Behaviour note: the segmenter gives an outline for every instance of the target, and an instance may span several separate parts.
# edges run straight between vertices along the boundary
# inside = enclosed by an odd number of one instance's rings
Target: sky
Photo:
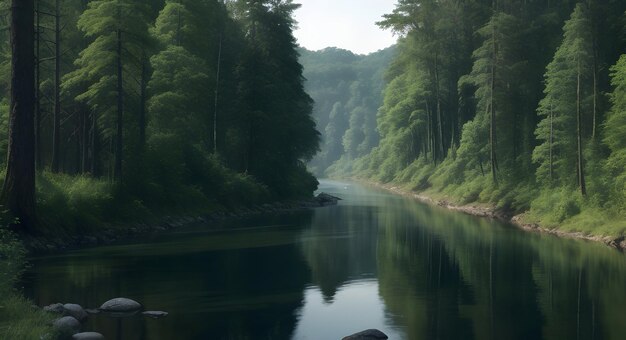
[[[298,28],[294,33],[300,45],[310,50],[318,50],[328,47],[337,47],[353,51],[358,54],[368,54],[395,44],[396,39],[390,31],[384,31],[376,26],[375,22],[380,21],[383,14],[391,13],[395,6],[396,0],[296,0],[293,2],[302,4],[302,7],[295,12],[295,17],[298,22]]]

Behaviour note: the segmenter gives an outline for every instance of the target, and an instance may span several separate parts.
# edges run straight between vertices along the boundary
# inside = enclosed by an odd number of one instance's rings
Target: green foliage
[[[217,0],[195,1],[188,0],[176,1],[99,0],[86,3],[76,0],[62,2],[62,47],[69,51],[62,56],[63,91],[61,119],[61,158],[63,174],[42,173],[38,179],[38,208],[42,223],[42,232],[80,233],[103,225],[173,212],[205,212],[220,206],[234,207],[257,204],[268,200],[310,196],[318,184],[302,166],[317,150],[319,137],[311,117],[312,101],[304,91],[301,65],[293,33],[293,12],[298,6],[289,1],[238,2],[227,5]],[[41,48],[40,101],[42,114],[53,109],[49,97],[54,97],[53,73],[46,63],[53,55]],[[53,137],[47,118],[40,120],[40,149],[43,168],[49,160],[48,139]],[[123,159],[124,180],[113,184],[109,179],[116,177],[116,158]],[[43,1],[41,11],[55,12],[54,4]],[[42,15],[38,22],[43,26],[56,24],[49,18]],[[3,49],[0,64],[3,69],[10,67]],[[54,35],[42,29],[42,39],[54,39]],[[123,141],[122,149],[117,148],[120,127]],[[0,135],[0,150],[7,140]],[[119,116],[120,101],[124,109]]]
[[[249,176],[236,173],[224,166],[222,162],[210,155],[203,154],[197,150],[187,150],[181,154],[182,146],[174,141],[172,135],[163,135],[159,138],[154,137],[150,140],[146,157],[146,171],[141,186],[130,188],[121,188],[105,179],[97,179],[87,176],[75,176],[45,172],[38,177],[38,210],[42,225],[41,232],[47,235],[59,236],[64,235],[69,236],[97,231],[103,227],[135,221],[146,220],[177,213],[197,214],[209,212],[220,207],[234,208],[267,202],[271,198],[268,189]],[[313,190],[309,184],[301,190]]]
[[[381,104],[384,81],[383,77],[384,71],[394,54],[395,49],[393,47],[365,56],[357,55],[345,50],[334,48],[328,48],[318,51],[301,50],[300,62],[304,65],[304,76],[306,80],[306,90],[315,101],[313,115],[322,135],[321,152],[307,165],[318,175],[330,174],[337,176],[348,174],[352,171],[352,161],[367,154],[378,144],[379,136],[376,126],[376,115]]]
[[[5,339],[38,339],[43,335],[51,332],[50,324],[52,320],[52,316],[40,310],[33,309],[32,302],[22,297],[20,293],[14,288],[25,267],[26,262],[25,260],[26,252],[22,245],[14,234],[2,226],[0,229],[0,338]]]
[[[202,60],[192,55],[181,46],[167,46],[167,49],[152,57],[151,62],[154,72],[149,85],[149,90],[153,94],[148,104],[148,110],[150,114],[149,133],[171,133],[185,137],[187,143],[208,143],[209,123],[206,118],[206,109],[209,105],[206,94],[207,90],[208,76],[200,71],[204,69]]]
[[[622,55],[618,62],[611,69],[612,83],[614,90],[611,96],[611,101],[613,105],[605,123],[605,137],[604,141],[611,151],[610,156],[607,161],[607,168],[609,172],[609,178],[612,178],[611,189],[615,197],[614,208],[623,213],[626,206],[626,55]]]
[[[537,177],[540,182],[546,185],[556,184],[570,186],[576,185],[576,173],[572,170],[576,169],[577,151],[576,130],[577,80],[580,72],[584,82],[582,90],[583,96],[589,98],[592,94],[589,81],[592,77],[593,67],[592,40],[589,22],[584,5],[579,4],[564,27],[564,38],[561,46],[557,49],[553,61],[548,65],[545,77],[546,81],[545,96],[539,105],[539,115],[544,117],[537,127],[536,136],[542,143],[534,150],[533,160],[540,165],[537,170]],[[585,112],[591,113],[591,107],[587,105],[581,109]],[[582,102],[590,103],[589,99]]]
[[[269,187],[277,197],[298,197],[310,195],[310,192],[299,192],[285,182],[285,178],[297,173],[302,167],[302,162],[310,160],[318,151],[320,138],[311,115],[313,104],[311,97],[304,90],[302,66],[298,62],[299,55],[295,38],[292,31],[296,23],[292,17],[294,11],[300,7],[290,0],[280,1],[235,1],[237,16],[241,18],[250,48],[245,51],[238,71],[242,81],[238,91],[243,104],[242,111],[247,122],[242,132],[246,139],[247,148],[238,152],[244,155],[243,169]]]
[[[44,232],[52,234],[56,232],[71,235],[96,230],[105,223],[114,221],[114,216],[118,215],[117,208],[124,206],[120,203],[116,206],[114,200],[114,186],[105,180],[92,178],[87,176],[73,176],[61,174],[55,174],[47,172],[38,176],[37,192],[39,213],[41,217],[41,223],[47,227]],[[134,207],[128,207],[129,211]]]
[[[362,117],[346,110],[341,98],[351,98],[343,92],[332,103],[343,103],[331,111],[326,104],[325,112],[333,113],[318,119],[322,122],[334,122],[325,137],[338,135],[337,130],[348,129],[343,137],[344,157],[326,172],[336,176],[354,176],[402,186],[459,204],[485,203],[512,213],[528,212],[532,221],[567,230],[596,234],[619,235],[624,230],[615,223],[626,216],[626,157],[624,152],[626,136],[626,60],[619,55],[624,52],[622,15],[626,10],[626,3],[591,1],[580,3],[567,2],[473,1],[466,2],[419,0],[400,0],[392,13],[386,15],[379,25],[400,34],[396,55],[387,71],[383,102],[377,114],[377,129],[381,141],[365,155],[354,152],[363,134],[349,130],[350,125],[363,125]],[[336,83],[353,81],[354,74],[337,72]],[[322,155],[336,149],[336,143],[324,145]],[[350,56],[336,57],[344,63]],[[608,104],[603,93],[611,93]]]
[[[4,226],[0,227],[0,283],[0,296],[5,296],[12,292],[13,288],[24,269],[26,252],[15,235]]]

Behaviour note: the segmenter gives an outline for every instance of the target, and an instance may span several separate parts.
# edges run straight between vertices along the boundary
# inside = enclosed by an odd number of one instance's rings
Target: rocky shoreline
[[[136,301],[126,298],[114,298],[102,304],[99,308],[91,309],[84,309],[81,305],[69,303],[64,304],[58,303],[43,307],[43,311],[57,316],[52,325],[53,332],[42,337],[42,339],[59,340],[71,339],[72,340],[103,340],[106,338],[102,334],[94,331],[82,332],[83,326],[90,317],[101,315],[106,317],[120,319],[120,318],[141,317],[145,317],[153,319],[158,319],[169,316],[167,312],[159,311],[144,311],[144,306]]]
[[[391,185],[385,185],[378,183],[360,179],[352,179],[352,180],[386,190],[402,196],[413,198],[421,202],[431,205],[442,207],[446,209],[463,213],[474,216],[494,219],[509,223],[521,229],[526,231],[543,233],[565,238],[576,239],[602,243],[610,247],[618,250],[622,252],[626,251],[626,237],[622,236],[616,238],[609,236],[598,236],[590,235],[579,232],[573,232],[563,231],[555,228],[553,229],[546,228],[538,224],[524,222],[525,213],[515,215],[508,211],[497,210],[494,206],[474,204],[463,205],[459,205],[443,200],[436,200],[431,197],[395,186]]]
[[[61,237],[26,236],[21,239],[29,254],[47,254],[70,250],[109,244],[118,241],[134,238],[143,235],[165,232],[167,231],[197,224],[205,224],[210,225],[230,219],[239,219],[269,213],[286,213],[302,211],[336,204],[341,199],[324,193],[322,193],[310,199],[294,201],[284,201],[239,208],[232,210],[221,210],[198,216],[167,216],[154,223],[139,222],[106,227],[96,232],[89,232],[79,235]]]

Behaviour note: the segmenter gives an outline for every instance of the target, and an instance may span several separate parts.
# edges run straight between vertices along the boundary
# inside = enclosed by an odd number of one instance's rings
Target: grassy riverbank
[[[37,214],[39,222],[34,232],[45,237],[62,237],[90,234],[109,227],[118,227],[138,222],[154,222],[166,216],[185,215],[189,216],[206,214],[219,210],[229,210],[268,202],[273,199],[267,188],[250,177],[230,171],[216,162],[209,176],[200,185],[166,181],[136,181],[137,185],[120,185],[103,178],[96,178],[85,175],[75,176],[45,172],[38,175],[37,184]]]
[[[111,241],[130,234],[128,229],[136,229],[132,235],[161,230],[158,226],[172,223],[178,226],[193,220],[192,216],[210,215],[231,216],[234,211],[254,211],[245,208],[263,205],[267,211],[290,209],[297,203],[266,203],[275,201],[266,187],[249,177],[220,168],[213,172],[213,180],[203,188],[167,183],[151,184],[149,189],[134,190],[128,187],[123,190],[118,186],[105,179],[99,179],[87,176],[72,176],[45,172],[39,175],[37,183],[37,209],[39,224],[34,235],[25,235],[23,243],[16,234],[4,227],[0,227],[0,339],[39,339],[41,335],[49,333],[52,316],[33,306],[32,302],[22,296],[16,286],[20,277],[27,265],[26,261],[27,251],[24,244],[28,244],[30,250],[55,250],[44,248],[50,243],[56,249],[63,249],[67,246],[82,245],[75,241],[83,235],[97,240],[95,244],[101,243],[102,232],[108,234],[106,240]],[[164,220],[165,216],[186,216],[184,220],[172,222],[173,217]],[[37,242],[44,249],[33,247]],[[133,226],[144,226],[143,230]],[[14,228],[19,229],[19,222]]]
[[[517,199],[518,207],[511,203],[503,204],[486,199],[480,192],[472,194],[472,189],[464,185],[449,187],[445,190],[439,190],[433,187],[426,189],[420,190],[411,182],[392,181],[387,183],[383,183],[364,178],[355,178],[355,180],[386,189],[399,194],[412,197],[426,203],[477,216],[501,219],[526,230],[547,233],[562,237],[581,239],[604,243],[612,247],[620,249],[626,249],[626,242],[624,238],[626,227],[623,222],[626,218],[614,210],[600,207],[587,200],[580,198],[576,193],[563,190],[547,191],[534,190],[529,188],[530,194],[515,196],[516,190],[508,193],[509,197]],[[490,190],[494,188],[486,187],[482,190]]]
[[[25,258],[26,252],[24,248],[17,238],[10,232],[4,228],[0,228],[0,339],[38,339],[43,335],[50,332],[50,324],[53,318],[41,310],[33,307],[32,302],[26,299],[15,289],[15,285],[18,279],[25,267]]]

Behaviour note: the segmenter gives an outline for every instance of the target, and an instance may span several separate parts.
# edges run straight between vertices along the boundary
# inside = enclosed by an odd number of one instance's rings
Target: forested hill
[[[379,138],[376,128],[376,115],[382,103],[382,93],[384,86],[384,74],[394,55],[395,48],[391,47],[368,55],[358,55],[346,50],[335,48],[328,48],[318,51],[300,50],[300,61],[304,68],[305,84],[306,92],[315,100],[313,115],[317,123],[317,128],[322,134],[321,152],[309,163],[309,167],[319,176],[325,176],[335,173],[349,171],[353,160],[369,153],[378,144]]]
[[[513,213],[527,212],[522,218],[527,222],[597,234],[623,234],[626,197],[626,67],[625,21],[626,1],[591,0],[587,1],[542,1],[500,0],[457,1],[401,0],[393,12],[386,15],[379,26],[401,34],[397,54],[387,74],[387,85],[377,122],[380,144],[369,154],[354,162],[352,175],[406,185],[410,188],[460,203],[486,202]]]
[[[152,211],[160,213],[184,210],[210,209],[216,205],[233,206],[310,196],[318,184],[304,165],[318,151],[319,135],[311,115],[313,102],[304,90],[302,72],[295,38],[293,13],[300,6],[289,0],[222,1],[216,0],[1,0],[2,24],[11,28],[0,33],[0,128],[0,154],[9,153],[1,203],[21,219],[21,229],[55,225],[70,229],[96,225],[105,220],[125,219]]]

